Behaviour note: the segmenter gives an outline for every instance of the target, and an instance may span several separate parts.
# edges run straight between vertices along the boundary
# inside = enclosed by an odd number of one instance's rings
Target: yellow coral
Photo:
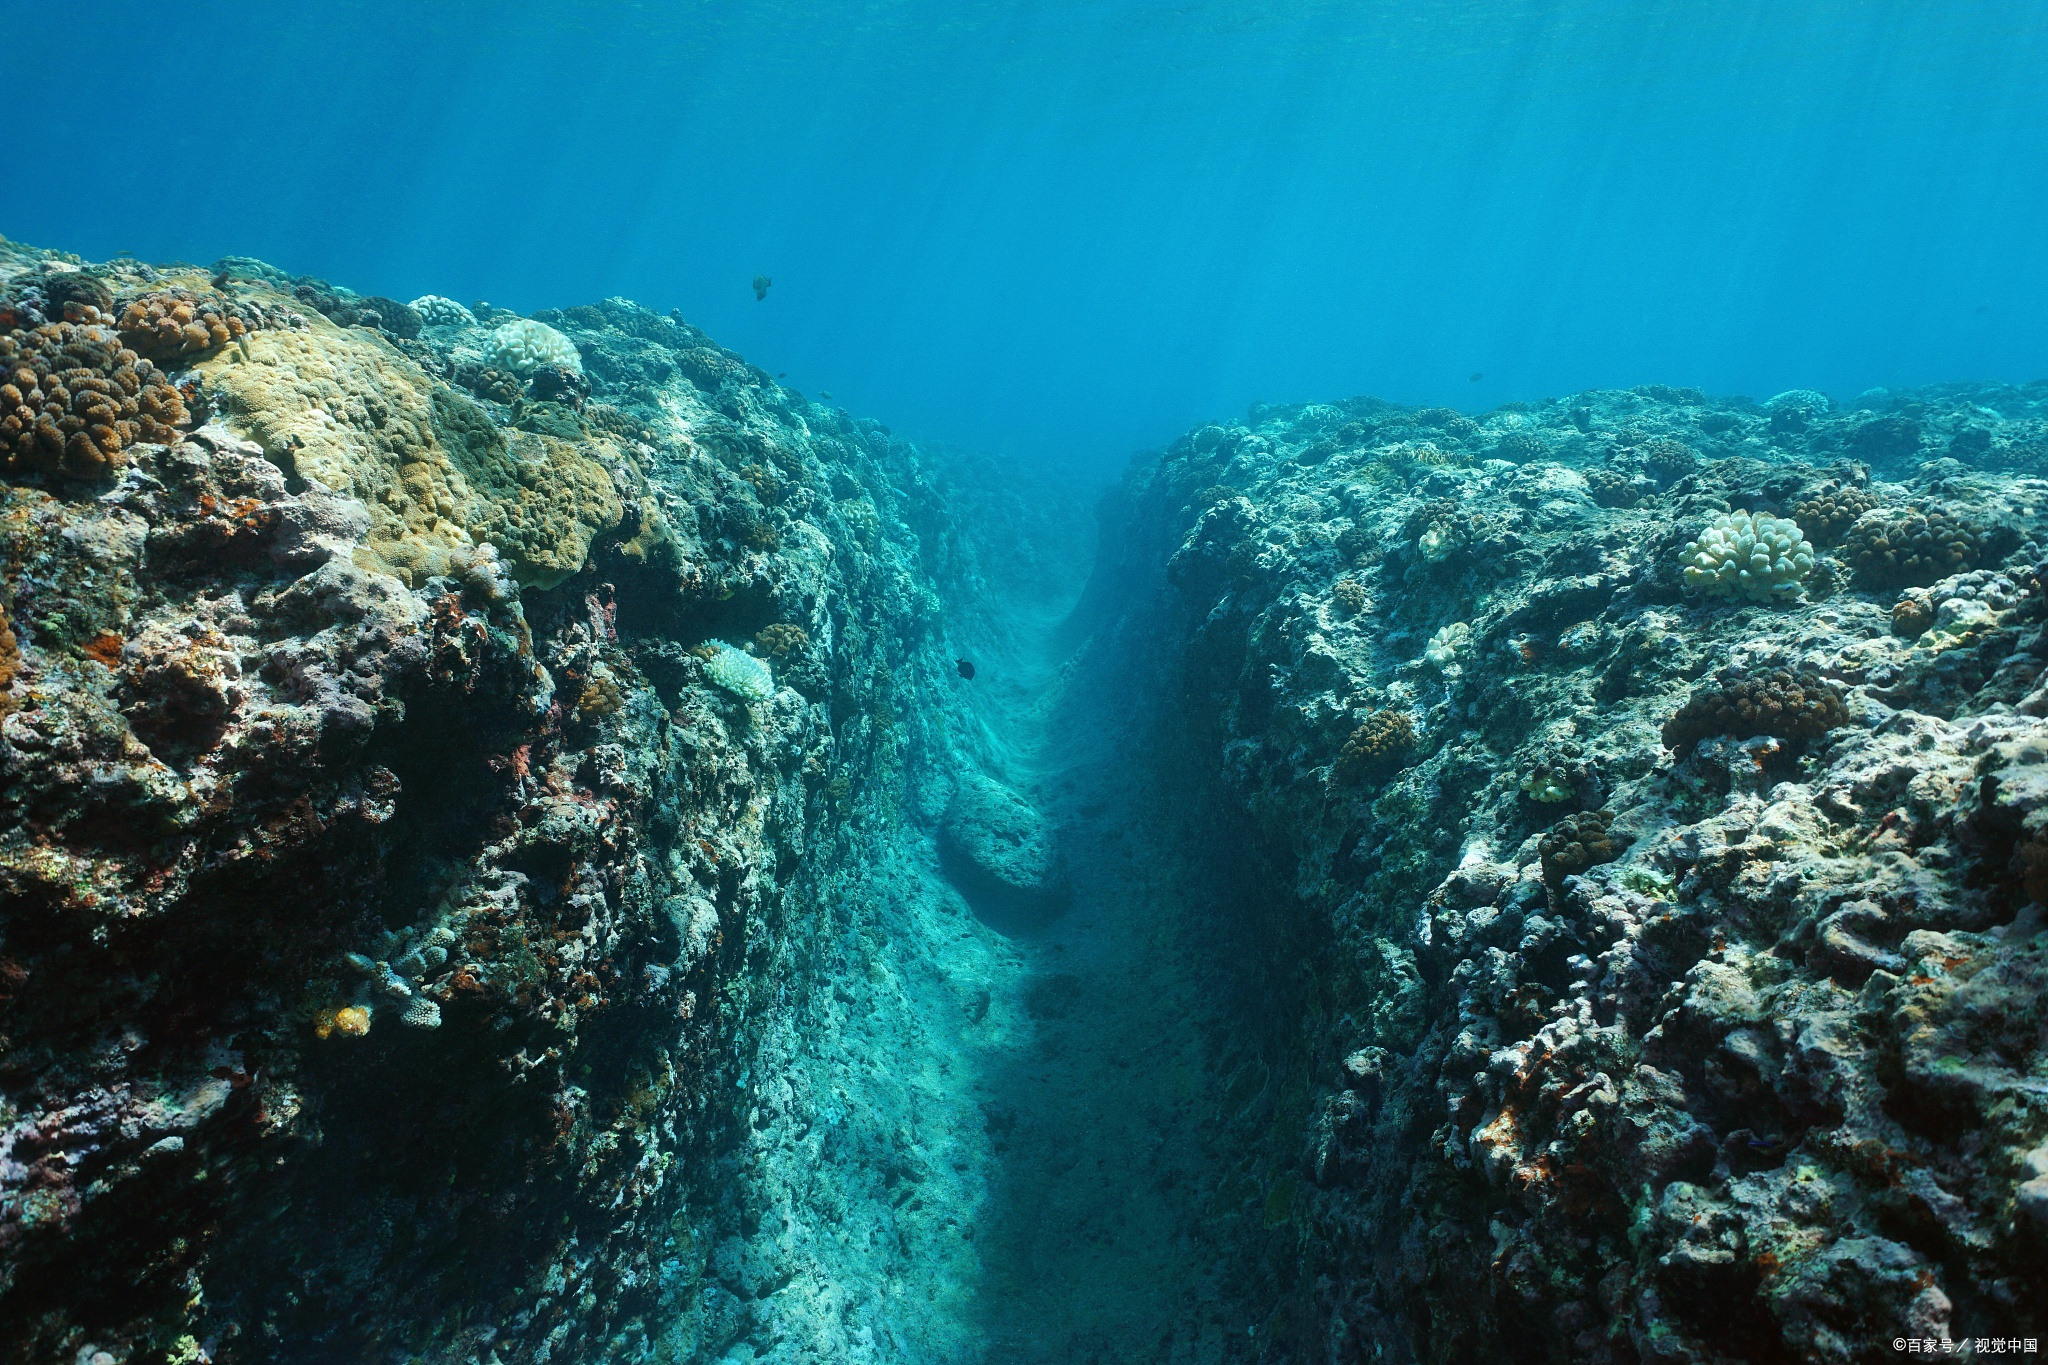
[[[302,476],[361,500],[369,509],[372,523],[367,543],[356,555],[364,567],[391,574],[415,586],[431,575],[448,572],[451,552],[471,548],[472,538],[460,519],[473,496],[435,441],[431,420],[431,381],[406,359],[367,332],[340,329],[316,315],[306,331],[260,330],[198,366],[232,424]]]
[[[579,443],[521,432],[506,438],[473,403],[436,386],[414,363],[371,332],[340,328],[316,316],[304,331],[259,330],[199,366],[231,422],[298,474],[362,500],[370,509],[371,529],[357,562],[417,586],[430,576],[452,572],[479,540],[496,543],[521,583],[551,586],[579,569],[593,535],[617,525],[623,512],[606,468]]]
[[[370,1029],[371,1011],[366,1006],[351,1006],[324,1010],[315,1016],[313,1027],[317,1037],[324,1039],[337,1035],[356,1037],[365,1036]]]

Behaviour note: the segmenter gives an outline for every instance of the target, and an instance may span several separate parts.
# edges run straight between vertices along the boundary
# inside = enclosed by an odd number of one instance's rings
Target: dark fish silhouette
[[[1483,372],[1473,372],[1469,377],[1469,382],[1480,382],[1484,377]]]
[[[972,680],[976,673],[975,665],[969,660],[963,658],[956,661],[956,667],[959,674],[963,679]]]
[[[756,275],[751,282],[757,301],[764,301],[772,284],[771,278],[765,275]]]

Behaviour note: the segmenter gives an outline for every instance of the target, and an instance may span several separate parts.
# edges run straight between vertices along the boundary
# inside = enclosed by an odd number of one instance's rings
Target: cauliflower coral
[[[1701,595],[1739,598],[1751,601],[1782,601],[1796,596],[1814,564],[1814,551],[1795,521],[1742,511],[1719,514],[1682,550],[1682,562],[1686,589]]]
[[[544,365],[582,374],[581,357],[573,343],[559,331],[540,322],[520,318],[505,322],[491,332],[486,347],[487,364],[525,378]]]

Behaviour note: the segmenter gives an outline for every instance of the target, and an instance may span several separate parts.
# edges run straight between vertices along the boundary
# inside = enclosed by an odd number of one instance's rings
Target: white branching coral
[[[770,667],[766,662],[721,642],[715,645],[715,652],[705,663],[705,672],[713,683],[742,700],[753,702],[765,701],[773,696],[775,690]]]
[[[579,374],[583,371],[580,355],[573,343],[559,331],[540,322],[521,318],[505,322],[491,332],[486,348],[487,364],[523,377],[544,366],[559,368]]]
[[[1718,514],[1681,552],[1686,589],[1703,595],[1739,598],[1752,601],[1782,601],[1796,596],[1814,564],[1814,551],[1795,521],[1743,511]]]

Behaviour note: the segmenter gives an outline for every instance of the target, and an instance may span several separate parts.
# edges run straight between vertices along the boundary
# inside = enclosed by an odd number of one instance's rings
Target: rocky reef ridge
[[[727,1265],[765,1217],[749,1146],[791,1102],[786,1077],[754,1073],[753,1058],[812,980],[790,962],[859,927],[859,900],[831,878],[888,845],[952,707],[935,584],[971,596],[973,571],[922,457],[883,428],[804,401],[681,321],[617,300],[532,320],[428,298],[417,309],[232,258],[209,269],[108,264],[0,242],[8,442],[0,498],[0,1359],[86,1362],[412,1358],[508,1362],[714,1354],[760,1328],[747,1306],[764,1274]]]
[[[2048,385],[1869,393],[1848,410],[1804,391],[1759,404],[1655,386],[1468,415],[1365,401],[1255,411],[1245,424],[1201,427],[1134,470],[1110,509],[1103,560],[1131,593],[1118,629],[1131,640],[1172,639],[1180,719],[1167,738],[1213,771],[1328,949],[1294,966],[1311,997],[1299,1081],[1312,1092],[1293,1172],[1271,1182],[1309,1261],[1299,1302],[1272,1323],[1287,1359],[1636,1361],[1890,1360],[1896,1339],[1955,1345],[2044,1336],[2048,1298],[2048,841]]]

